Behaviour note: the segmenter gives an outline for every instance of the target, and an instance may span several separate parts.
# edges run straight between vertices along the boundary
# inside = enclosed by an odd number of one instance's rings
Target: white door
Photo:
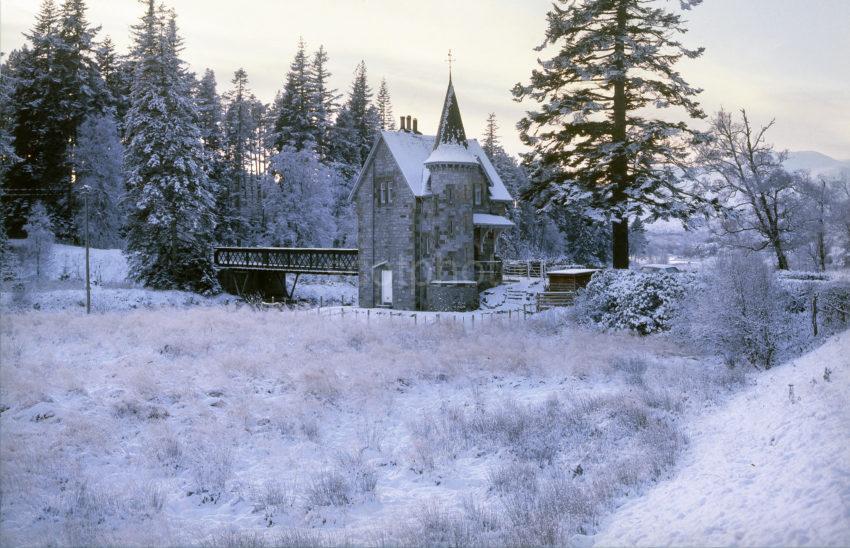
[[[392,270],[382,270],[381,273],[381,300],[382,304],[388,305],[392,304]]]

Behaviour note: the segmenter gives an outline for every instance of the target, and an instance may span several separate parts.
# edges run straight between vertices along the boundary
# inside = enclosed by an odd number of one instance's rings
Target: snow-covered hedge
[[[628,330],[644,335],[671,329],[671,323],[688,288],[693,282],[693,276],[685,273],[648,273],[629,270],[605,270],[594,275],[587,287],[581,292],[577,300],[576,309],[579,320],[602,328]]]

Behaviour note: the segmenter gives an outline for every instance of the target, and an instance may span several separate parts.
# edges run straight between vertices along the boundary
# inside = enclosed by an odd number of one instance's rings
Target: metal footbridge
[[[214,264],[225,289],[240,296],[258,295],[265,297],[290,299],[300,274],[331,275],[358,275],[358,250],[342,248],[288,248],[266,247],[216,247],[214,251]],[[291,289],[287,287],[286,274],[295,274]]]

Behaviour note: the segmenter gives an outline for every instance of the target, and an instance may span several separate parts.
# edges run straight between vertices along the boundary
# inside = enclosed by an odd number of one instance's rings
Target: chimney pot
[[[408,131],[410,131],[412,126],[411,123],[411,117],[412,116],[408,115],[406,117],[406,127]]]
[[[418,120],[415,118],[413,118],[412,123],[412,129],[413,133],[418,134]]]
[[[400,130],[403,131],[405,130],[405,117],[403,114],[400,118],[401,122],[400,123]]]

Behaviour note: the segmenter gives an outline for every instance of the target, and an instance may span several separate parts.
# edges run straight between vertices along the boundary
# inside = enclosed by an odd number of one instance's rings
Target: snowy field
[[[680,422],[747,382],[740,374],[713,363],[694,360],[663,340],[576,331],[562,325],[557,315],[466,329],[457,324],[419,325],[347,321],[303,313],[195,307],[96,314],[33,312],[3,316],[0,377],[2,444],[2,544],[178,544],[243,542],[308,543],[574,543],[594,532],[600,520],[621,500],[668,476],[679,454],[688,447]]]
[[[627,503],[610,518],[608,527],[594,539],[601,546],[711,545],[778,546],[850,546],[850,408],[847,404],[850,393],[850,332],[845,331],[804,357],[757,377],[757,385],[737,395],[720,409],[696,421],[686,429],[693,445],[673,478],[654,487],[646,496]],[[665,524],[661,527],[651,527],[646,524]]]

